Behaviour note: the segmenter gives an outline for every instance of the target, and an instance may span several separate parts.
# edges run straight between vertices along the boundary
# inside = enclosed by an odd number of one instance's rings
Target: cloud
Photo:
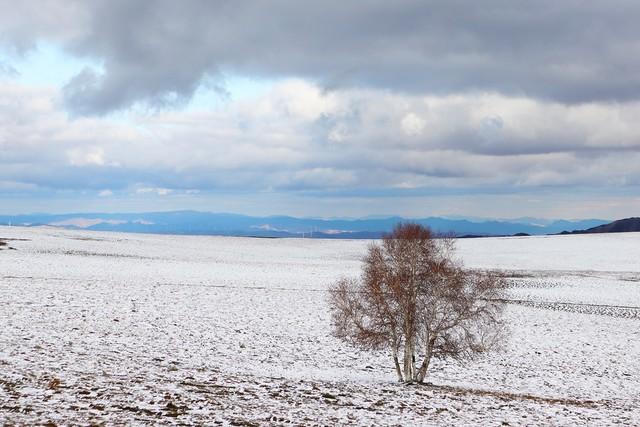
[[[227,74],[283,78],[295,76],[319,82],[329,90],[358,87],[434,96],[488,92],[565,103],[638,100],[640,93],[640,52],[638,23],[640,3],[632,0],[605,2],[556,1],[520,2],[493,0],[480,2],[404,0],[399,3],[377,0],[364,4],[330,0],[312,4],[292,0],[232,2],[212,2],[199,0],[139,2],[120,0],[76,1],[53,0],[16,6],[13,1],[2,6],[1,41],[19,51],[28,50],[39,37],[62,43],[71,54],[94,59],[104,64],[102,70],[84,70],[67,84],[64,98],[69,108],[77,114],[101,114],[129,107],[139,102],[160,106],[188,100],[203,81]]]
[[[71,165],[76,166],[88,166],[92,165],[99,166],[105,166],[104,151],[101,147],[79,147],[70,150],[67,152],[67,156]]]
[[[142,187],[136,189],[136,193],[139,194],[148,194],[152,193],[155,194],[159,196],[165,196],[170,194],[174,191],[173,190],[165,188],[156,188]]]
[[[0,17],[0,46],[10,50],[14,54],[21,56],[36,48],[39,39],[49,39],[55,41],[65,42],[86,32],[89,21],[89,17],[93,12],[88,8],[86,3],[80,0],[44,0],[36,2],[16,2],[9,0],[0,0],[0,9],[2,13]]]
[[[242,193],[281,192],[379,197],[396,193],[425,194],[442,191],[477,193],[584,187],[604,190],[640,186],[640,129],[635,122],[640,113],[640,102],[614,103],[606,102],[574,105],[509,96],[494,93],[438,96],[408,95],[377,89],[343,89],[326,92],[321,86],[295,79],[282,81],[267,92],[255,98],[229,102],[225,108],[210,111],[166,112],[127,115],[125,119],[69,118],[60,105],[60,92],[50,88],[31,88],[12,83],[0,84],[0,150],[0,182],[25,191],[88,191],[99,195],[122,194],[180,197],[219,191]]]
[[[426,125],[426,121],[421,118],[413,112],[410,112],[402,118],[401,123],[401,127],[404,133],[408,136],[418,136],[422,134],[424,130]]]
[[[20,74],[12,65],[5,61],[0,60],[0,78],[4,77],[13,78],[19,76]]]

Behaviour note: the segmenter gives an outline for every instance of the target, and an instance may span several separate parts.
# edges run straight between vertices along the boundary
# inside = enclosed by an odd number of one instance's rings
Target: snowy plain
[[[369,240],[260,239],[200,236],[170,236],[74,231],[51,228],[0,227],[0,238],[16,249],[0,250],[0,424],[32,425],[50,422],[57,425],[96,424],[355,425],[640,425],[640,233],[471,239],[458,241],[456,255],[470,268],[503,270],[511,280],[506,315],[512,332],[504,348],[464,365],[442,360],[434,365],[426,386],[404,386],[396,383],[388,354],[357,351],[331,337],[326,288],[340,276],[357,276]]]

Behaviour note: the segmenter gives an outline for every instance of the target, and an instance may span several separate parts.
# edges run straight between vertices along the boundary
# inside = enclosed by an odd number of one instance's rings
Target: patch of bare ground
[[[16,248],[9,246],[8,242],[13,241],[29,241],[29,239],[11,238],[0,238],[0,250],[6,249],[9,250],[15,250]]]
[[[568,302],[542,301],[511,299],[501,299],[500,301],[509,304],[520,305],[534,308],[547,310],[562,311],[581,314],[594,314],[613,317],[633,319],[640,319],[640,307],[636,306],[628,306],[603,304],[572,303]]]
[[[70,256],[85,257],[94,257],[117,258],[123,258],[145,260],[158,260],[162,258],[152,256],[148,256],[129,254],[116,253],[104,252],[99,252],[80,250],[45,250],[38,253],[43,254],[57,254]]]
[[[215,371],[194,373],[171,382],[121,378],[83,377],[66,382],[52,377],[33,382],[28,379],[0,381],[0,423],[24,425],[41,422],[43,416],[55,413],[63,418],[51,421],[66,424],[121,424],[158,423],[174,425],[215,424],[246,426],[279,425],[408,425],[424,424],[435,425],[501,423],[550,424],[557,425],[611,420],[625,411],[625,406],[615,402],[547,397],[530,394],[430,384],[410,386],[397,383],[368,383],[289,379],[225,373]]]
[[[103,238],[87,237],[81,236],[83,237],[68,237],[72,240],[85,241],[94,241],[96,242],[107,241],[107,239]]]
[[[423,385],[425,387],[440,390],[457,395],[469,395],[486,396],[504,400],[529,401],[554,405],[568,405],[589,408],[595,408],[607,404],[607,401],[585,400],[566,398],[561,398],[547,397],[523,393],[516,393],[501,391],[493,391],[489,390],[459,387],[443,385],[436,385],[428,383]]]

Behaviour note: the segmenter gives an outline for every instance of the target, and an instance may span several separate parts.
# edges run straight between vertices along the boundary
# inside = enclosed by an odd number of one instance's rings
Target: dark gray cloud
[[[598,101],[623,101],[640,98],[640,32],[640,3],[634,0],[598,2],[543,0],[534,2],[499,0],[476,2],[453,0],[444,2],[417,0],[350,2],[329,0],[320,2],[281,1],[153,1],[103,0],[91,2],[47,1],[35,13],[20,16],[22,23],[9,25],[4,38],[18,46],[27,46],[33,32],[23,35],[20,29],[34,20],[37,37],[52,34],[64,41],[70,52],[103,61],[103,70],[86,70],[66,85],[67,104],[79,114],[98,114],[127,107],[137,101],[163,104],[190,97],[206,76],[215,76],[222,72],[274,77],[298,76],[315,79],[329,88],[352,86],[374,87],[416,93],[443,94],[476,91],[494,91],[506,94],[571,103]],[[60,16],[67,9],[75,20],[63,33],[42,15]]]
[[[86,34],[89,17],[93,12],[89,7],[89,3],[82,0],[54,0],[24,1],[18,2],[10,0],[0,0],[0,48],[8,49],[11,53],[21,56],[35,48],[39,40],[44,39],[48,41],[63,41],[78,37],[82,34]]]

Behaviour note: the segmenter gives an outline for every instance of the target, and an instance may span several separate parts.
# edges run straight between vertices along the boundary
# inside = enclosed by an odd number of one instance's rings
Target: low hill
[[[614,221],[610,223],[597,226],[584,230],[575,230],[571,232],[564,232],[561,234],[579,234],[602,233],[636,232],[640,232],[640,217],[631,217],[633,218],[628,218]]]

